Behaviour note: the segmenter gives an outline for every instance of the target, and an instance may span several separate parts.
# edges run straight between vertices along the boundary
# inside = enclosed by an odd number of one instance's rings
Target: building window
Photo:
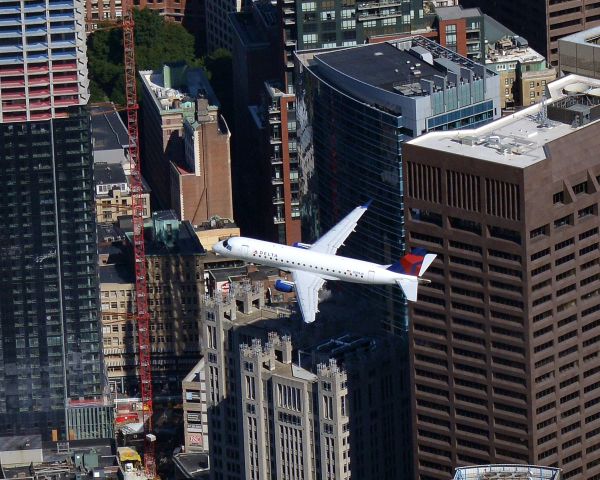
[[[316,10],[316,2],[304,2],[306,3],[302,3],[302,11],[307,12],[311,12]]]
[[[561,203],[561,204],[564,203],[564,192],[560,191],[562,192],[558,192],[553,195],[553,202],[554,204]]]
[[[573,190],[576,196],[577,195],[584,193],[588,193],[588,185],[587,181],[585,181],[580,183],[573,186]]]
[[[304,34],[303,37],[303,42],[306,44],[316,44],[317,42],[317,34]]]

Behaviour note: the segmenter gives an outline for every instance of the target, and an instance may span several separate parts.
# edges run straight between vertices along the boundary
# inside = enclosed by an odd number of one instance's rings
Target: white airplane
[[[377,284],[398,284],[409,301],[416,301],[418,285],[430,282],[421,277],[437,256],[433,254],[409,253],[393,265],[383,265],[335,255],[338,249],[356,226],[358,221],[370,205],[370,202],[356,208],[335,226],[312,245],[299,243],[290,246],[262,241],[244,237],[233,237],[215,244],[213,248],[218,254],[241,259],[291,272],[293,277],[293,282],[278,279],[274,287],[279,291],[288,292],[295,290],[299,306],[305,322],[309,323],[313,322],[318,311],[318,293],[326,280],[341,280],[354,283]]]

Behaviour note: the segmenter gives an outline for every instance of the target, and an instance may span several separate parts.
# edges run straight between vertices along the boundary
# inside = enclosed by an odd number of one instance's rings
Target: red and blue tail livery
[[[388,267],[387,270],[398,273],[414,276],[421,276],[427,269],[435,258],[435,254],[427,254],[425,250],[421,248],[414,248],[412,252],[405,255],[398,261]]]

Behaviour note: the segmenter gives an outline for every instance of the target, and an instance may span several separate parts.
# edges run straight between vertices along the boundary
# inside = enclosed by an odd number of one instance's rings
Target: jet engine
[[[292,246],[297,248],[306,249],[310,249],[312,245],[310,244],[303,243],[299,242],[294,242]]]
[[[281,292],[289,293],[294,291],[294,286],[295,286],[294,282],[278,279],[275,283],[275,289]]]

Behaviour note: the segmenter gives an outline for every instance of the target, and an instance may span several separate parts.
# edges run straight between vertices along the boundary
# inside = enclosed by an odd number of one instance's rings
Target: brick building
[[[145,159],[143,163],[144,173],[161,208],[173,208],[181,220],[189,220],[194,225],[207,221],[214,216],[233,218],[230,160],[230,135],[228,127],[220,112],[219,103],[202,69],[190,68],[183,64],[165,65],[160,71],[141,71],[140,75],[144,100],[143,119],[145,127],[142,134]]]
[[[406,144],[403,157],[407,247],[423,247],[439,255],[427,274],[433,282],[420,290],[419,302],[410,304],[410,350],[413,385],[413,433],[416,470],[420,479],[448,479],[457,466],[495,463],[556,465],[567,478],[578,480],[600,478],[597,450],[600,430],[600,369],[598,365],[600,281],[598,206],[600,199],[600,167],[593,152],[600,148],[600,100],[591,93],[567,94],[574,86],[598,87],[599,81],[571,75],[548,85],[549,104],[539,104],[475,130],[430,133]]]

